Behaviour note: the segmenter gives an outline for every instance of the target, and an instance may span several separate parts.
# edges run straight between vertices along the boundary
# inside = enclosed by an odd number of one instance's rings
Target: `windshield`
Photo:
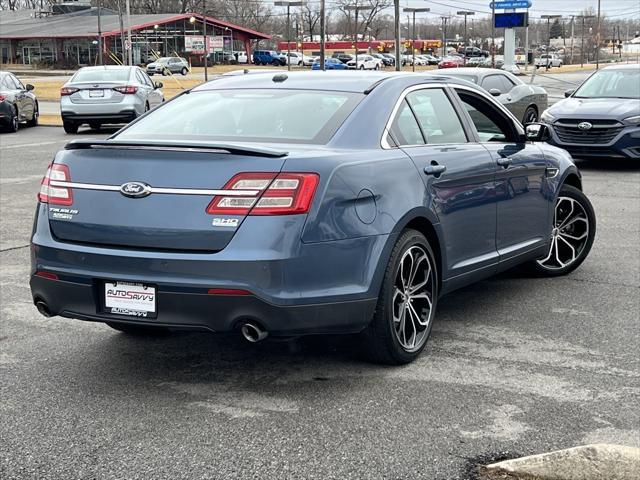
[[[71,82],[111,82],[128,81],[130,73],[130,68],[119,68],[117,69],[82,69],[78,71],[72,79]]]
[[[573,96],[577,98],[625,98],[640,99],[640,69],[618,70],[617,69],[599,71],[590,77],[578,88]]]
[[[198,91],[184,94],[150,113],[117,136],[121,140],[179,140],[243,142],[273,142],[323,144],[327,142],[359,102],[363,95],[354,93],[321,91],[260,89]]]

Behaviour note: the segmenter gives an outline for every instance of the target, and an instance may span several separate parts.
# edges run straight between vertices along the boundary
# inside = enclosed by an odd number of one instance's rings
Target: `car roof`
[[[453,80],[457,83],[468,84],[463,80],[452,79],[443,74],[433,73],[386,72],[326,71],[287,72],[283,71],[270,75],[248,75],[224,77],[220,77],[201,85],[194,87],[192,91],[203,91],[207,90],[257,88],[313,90],[338,91],[361,93],[366,92],[376,85],[389,80],[415,78],[417,82],[426,84],[448,82]]]
[[[507,74],[508,72],[501,70],[489,68],[465,67],[461,67],[454,70],[456,71],[444,72],[439,72],[440,75],[449,76],[447,75],[455,76],[456,74],[465,75],[474,75],[479,77],[483,77],[492,74],[500,73],[501,74]]]
[[[640,69],[640,64],[625,64],[623,65],[612,65],[604,67],[605,70],[631,70]]]

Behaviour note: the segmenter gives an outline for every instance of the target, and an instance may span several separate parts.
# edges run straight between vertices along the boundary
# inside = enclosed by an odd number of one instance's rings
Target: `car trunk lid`
[[[215,195],[219,195],[231,178],[242,172],[272,172],[275,176],[283,166],[286,152],[228,144],[194,145],[184,144],[102,141],[73,141],[56,157],[55,164],[67,166],[70,178],[66,179],[71,190],[72,205],[49,204],[49,221],[52,232],[58,240],[94,245],[147,249],[215,252],[225,248],[246,215],[212,215],[207,213],[207,208]],[[236,191],[231,195],[259,196],[260,191]]]

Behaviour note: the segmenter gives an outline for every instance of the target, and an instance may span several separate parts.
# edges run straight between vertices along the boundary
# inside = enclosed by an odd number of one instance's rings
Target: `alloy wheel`
[[[405,351],[412,352],[420,349],[426,341],[429,333],[429,324],[432,320],[433,300],[435,293],[434,271],[427,252],[422,246],[414,245],[405,252],[401,259],[394,285],[392,302],[393,316],[393,327],[397,340]]]
[[[584,208],[578,201],[569,197],[558,197],[555,207],[550,249],[546,257],[537,261],[539,265],[547,269],[554,270],[563,269],[569,266],[579,258],[589,239],[589,220]]]
[[[525,114],[524,122],[524,124],[537,122],[538,118],[538,116],[536,110],[532,108],[528,108]]]

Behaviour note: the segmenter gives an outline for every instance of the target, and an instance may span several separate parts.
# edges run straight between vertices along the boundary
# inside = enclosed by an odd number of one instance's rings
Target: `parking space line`
[[[58,143],[63,143],[67,142],[67,140],[63,140],[61,141],[56,141],[40,142],[24,144],[12,145],[7,146],[3,146],[2,149],[11,149],[25,147],[30,147],[41,146],[50,145]]]

